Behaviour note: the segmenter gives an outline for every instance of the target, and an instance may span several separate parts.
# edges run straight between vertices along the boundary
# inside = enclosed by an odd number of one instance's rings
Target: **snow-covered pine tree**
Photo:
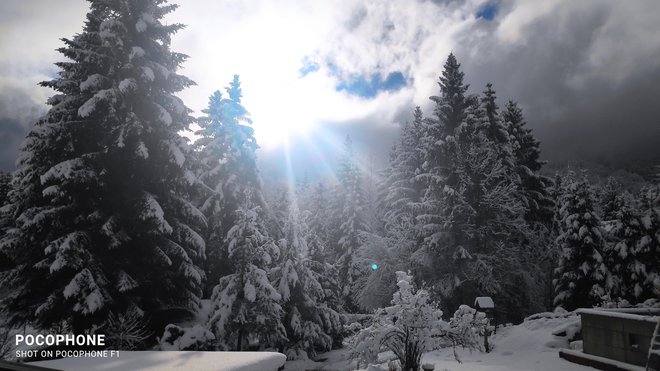
[[[268,216],[266,224],[269,234],[274,240],[278,241],[284,237],[284,227],[289,215],[291,192],[288,185],[283,183],[270,187],[269,192],[266,196],[268,208]]]
[[[379,213],[383,221],[383,230],[366,234],[363,255],[371,259],[373,264],[377,264],[377,269],[370,272],[358,296],[360,306],[370,310],[383,307],[387,305],[396,289],[395,272],[411,270],[411,264],[424,265],[425,261],[416,262],[417,258],[424,255],[423,245],[419,243],[421,239],[421,226],[417,219],[419,205],[425,191],[423,182],[417,177],[422,171],[424,160],[421,143],[424,132],[424,121],[421,109],[418,105],[413,112],[413,120],[406,123],[402,129],[398,140],[391,150],[389,167],[385,171],[379,187]]]
[[[244,196],[240,198],[242,203],[236,211],[236,221],[227,234],[228,257],[232,264],[233,273],[223,276],[214,288],[211,300],[212,304],[208,325],[214,333],[219,350],[244,350],[256,344],[261,348],[279,346],[286,341],[286,331],[281,321],[283,313],[279,303],[281,296],[272,285],[267,275],[273,261],[278,258],[279,250],[273,240],[269,237],[263,224],[260,207],[256,202],[253,190],[248,188],[244,192]]]
[[[438,139],[443,139],[448,135],[453,135],[455,129],[466,119],[466,110],[470,103],[465,94],[470,86],[463,83],[464,78],[464,74],[460,69],[460,65],[453,53],[450,53],[444,65],[443,71],[438,83],[441,90],[441,96],[433,96],[429,98],[437,105],[434,108],[434,117],[427,120],[427,125],[431,126],[432,132]]]
[[[288,339],[285,349],[288,359],[305,359],[319,351],[331,351],[335,338],[339,338],[342,326],[342,319],[338,312],[330,306],[333,300],[327,300],[326,291],[321,283],[325,278],[323,273],[315,266],[317,262],[311,259],[309,243],[315,240],[313,233],[307,225],[308,213],[299,211],[295,203],[291,203],[284,225],[284,238],[279,241],[281,254],[276,267],[271,270],[271,278],[282,299],[282,305],[284,312],[283,322]]]
[[[246,109],[241,104],[242,91],[239,78],[236,74],[232,81],[225,90],[228,97],[224,98],[220,91],[215,91],[209,99],[208,107],[202,112],[206,114],[197,121],[201,129],[196,132],[200,137],[195,144],[198,149],[197,155],[200,160],[199,178],[203,184],[199,204],[201,209],[208,221],[208,229],[204,232],[207,243],[207,261],[205,269],[208,277],[208,284],[205,291],[209,295],[221,276],[231,272],[225,239],[229,230],[235,224],[236,216],[234,212],[242,202],[243,193],[246,188],[253,189],[261,207],[264,206],[260,191],[260,182],[257,169],[255,152],[257,147],[253,134],[252,122]]]
[[[522,216],[524,210],[517,194],[517,180],[504,158],[503,154],[510,154],[509,144],[494,105],[494,94],[490,95],[491,100],[481,103],[475,96],[464,96],[466,89],[462,81],[463,75],[454,56],[450,54],[441,79],[441,97],[431,97],[436,103],[435,116],[425,120],[425,134],[422,141],[424,160],[423,173],[417,177],[425,182],[426,190],[422,201],[416,206],[421,212],[418,218],[423,225],[422,233],[432,262],[423,272],[422,278],[435,284],[437,290],[443,298],[442,302],[447,310],[455,309],[460,304],[472,300],[476,293],[494,293],[502,288],[497,277],[505,277],[504,273],[497,276],[497,269],[511,269],[502,264],[494,265],[496,254],[501,254],[503,248],[510,250],[515,249],[527,229]],[[488,108],[502,137],[501,144],[488,137]],[[512,251],[508,251],[507,256],[516,256]],[[460,116],[461,122],[451,122]]]
[[[9,192],[11,188],[11,173],[3,171],[0,171],[0,207],[5,205],[9,200]]]
[[[324,291],[324,302],[329,307],[339,312],[342,311],[343,303],[337,268],[333,263],[333,254],[330,248],[330,238],[332,235],[329,230],[330,226],[328,219],[331,209],[328,201],[326,188],[322,183],[318,183],[310,197],[310,203],[306,209],[302,211],[302,220],[308,227],[307,241],[308,257],[307,262],[311,271],[314,272]],[[342,337],[342,333],[333,333],[333,347],[341,346]]]
[[[360,280],[365,277],[369,268],[366,263],[362,261],[360,251],[362,244],[363,233],[371,230],[365,221],[363,210],[364,201],[361,180],[361,171],[358,165],[351,138],[347,135],[344,145],[344,151],[342,155],[337,173],[337,177],[340,182],[337,195],[336,213],[340,222],[338,238],[336,245],[337,249],[335,259],[340,281],[340,285],[345,302],[347,310],[352,311],[358,310],[355,299],[360,287]]]
[[[486,138],[491,141],[494,149],[497,154],[498,158],[502,163],[508,175],[515,171],[515,159],[513,155],[513,151],[506,125],[506,122],[499,111],[499,107],[496,102],[496,92],[492,87],[492,83],[487,83],[486,88],[480,98],[480,103],[485,115],[481,125],[480,130],[484,133]]]
[[[509,100],[502,114],[512,148],[517,172],[520,182],[519,186],[523,202],[527,210],[524,218],[531,224],[533,229],[537,230],[541,227],[549,228],[552,218],[554,203],[549,191],[553,181],[539,173],[544,163],[540,158],[540,143],[533,135],[531,129],[527,128],[522,111],[515,102]]]
[[[605,185],[604,185],[599,193],[599,199],[598,197],[601,220],[606,221],[617,220],[619,208],[624,200],[619,198],[619,197],[623,192],[621,185],[614,177],[608,177]]]
[[[554,305],[561,306],[567,310],[572,310],[582,307],[591,307],[600,303],[602,297],[606,294],[605,287],[608,272],[603,260],[603,248],[605,244],[600,225],[600,220],[595,212],[595,197],[592,189],[584,174],[580,180],[572,181],[565,185],[565,192],[560,199],[560,234],[557,239],[557,243],[560,250],[558,267],[555,271],[554,289],[555,293]]]
[[[331,206],[329,204],[327,187],[320,181],[313,189],[311,196],[309,198],[309,205],[304,209],[310,212],[310,218],[308,223],[311,231],[313,231],[318,241],[314,243],[314,247],[310,247],[310,256],[315,257],[314,259],[320,262],[327,262],[331,257],[331,252],[330,250],[332,234],[330,230],[330,221],[327,216],[331,214]]]
[[[413,121],[406,123],[401,132],[399,140],[393,151],[388,174],[385,178],[383,184],[385,188],[381,207],[385,209],[383,214],[385,221],[386,232],[390,230],[388,223],[396,223],[399,218],[412,219],[409,221],[414,222],[417,215],[413,208],[414,204],[419,203],[423,194],[423,184],[417,179],[417,175],[421,173],[424,160],[420,148],[423,132],[423,117],[421,109],[418,105],[413,112]]]
[[[608,283],[609,295],[611,299],[627,300],[631,304],[639,303],[654,296],[653,291],[653,279],[648,278],[649,274],[653,274],[653,270],[657,270],[648,259],[651,255],[651,245],[646,234],[644,223],[639,213],[640,209],[633,196],[628,191],[616,196],[614,201],[608,206],[615,210],[613,223],[608,234],[611,240],[607,245],[604,253],[605,263],[611,274],[611,278]]]
[[[11,183],[12,175],[8,172],[0,171],[0,240],[11,224],[12,219],[11,204],[9,204],[9,192],[11,189]],[[2,272],[9,269],[12,265],[10,258],[0,249],[0,283],[2,283]]]
[[[454,223],[458,215],[458,209],[464,205],[460,189],[455,188],[458,182],[458,176],[453,162],[457,151],[457,143],[455,130],[467,117],[466,111],[470,103],[465,94],[469,86],[463,84],[464,73],[460,71],[460,65],[452,53],[447,58],[439,83],[441,95],[429,97],[435,104],[433,115],[424,120],[421,149],[424,160],[421,173],[416,177],[424,186],[424,194],[420,202],[414,206],[419,212],[418,218],[422,229],[420,239],[424,240],[424,246],[418,253],[427,257],[422,279],[438,281],[437,273],[444,275],[459,269],[456,259],[461,260],[466,254],[456,254],[457,249],[461,244],[461,231]]]
[[[651,187],[642,190],[639,199],[640,211],[642,224],[645,235],[637,242],[637,248],[642,252],[641,259],[646,265],[646,283],[645,287],[650,287],[652,292],[646,291],[640,295],[640,299],[650,294],[657,298],[660,297],[660,182],[657,186]]]
[[[191,123],[190,110],[173,94],[194,83],[176,72],[187,56],[170,51],[170,39],[183,25],[162,23],[162,18],[177,7],[160,0],[90,0],[90,9],[83,31],[71,39],[63,39],[65,46],[58,50],[70,60],[58,63],[59,77],[41,84],[58,92],[47,101],[51,109],[32,129],[24,143],[10,198],[15,215],[14,228],[0,241],[0,249],[9,254],[16,264],[11,285],[14,289],[2,302],[12,323],[29,323],[43,330],[64,324],[73,332],[87,331],[104,322],[110,312],[118,314],[135,309],[146,318],[160,309],[168,307],[195,308],[200,295],[204,272],[197,266],[205,255],[205,243],[198,233],[205,223],[204,216],[186,199],[194,177],[191,171],[190,151],[185,139],[177,134]]]

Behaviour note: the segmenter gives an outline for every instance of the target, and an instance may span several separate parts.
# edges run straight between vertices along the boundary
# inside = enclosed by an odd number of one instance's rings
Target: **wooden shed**
[[[583,342],[583,352],[564,351],[565,358],[560,351],[560,356],[569,360],[601,369],[605,369],[596,363],[607,363],[602,361],[610,360],[627,364],[641,366],[646,366],[649,358],[649,350],[660,315],[660,309],[638,308],[628,309],[581,309],[577,311],[581,317],[581,330]]]

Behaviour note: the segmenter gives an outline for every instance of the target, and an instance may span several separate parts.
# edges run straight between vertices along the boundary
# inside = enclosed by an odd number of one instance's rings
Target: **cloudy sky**
[[[220,0],[216,1],[178,0],[180,8],[166,20],[188,25],[173,39],[173,50],[190,55],[182,72],[198,84],[180,94],[188,106],[198,112],[206,105],[209,94],[227,85],[234,73],[242,76],[245,107],[252,113],[266,174],[283,165],[287,146],[293,167],[315,171],[334,166],[335,150],[349,133],[366,163],[382,164],[401,124],[409,119],[416,104],[429,114],[432,108],[428,96],[438,94],[437,77],[448,54],[452,50],[462,64],[471,93],[479,93],[487,82],[493,82],[501,107],[509,99],[517,100],[525,111],[528,123],[541,141],[544,158],[555,163],[569,159],[606,162],[622,166],[633,163],[660,163],[660,1],[654,0],[469,0],[395,1],[373,0]],[[22,138],[45,108],[44,101],[53,92],[37,86],[37,82],[53,77],[57,71],[52,63],[63,58],[54,50],[62,44],[59,38],[70,37],[81,30],[88,3],[82,0],[1,0],[0,11],[0,169],[11,170]]]

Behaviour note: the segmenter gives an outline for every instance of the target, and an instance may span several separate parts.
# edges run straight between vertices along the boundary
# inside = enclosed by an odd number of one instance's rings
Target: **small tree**
[[[281,257],[276,267],[271,270],[274,285],[281,296],[281,304],[284,311],[283,322],[288,340],[285,353],[288,359],[306,359],[317,351],[329,351],[332,347],[334,338],[339,334],[342,323],[342,318],[330,305],[333,300],[327,301],[326,294],[321,282],[325,277],[318,274],[313,269],[316,262],[309,258],[309,248],[313,235],[306,222],[307,213],[300,213],[295,202],[290,207],[284,223],[284,238],[279,241]]]
[[[459,344],[469,346],[468,342],[463,341],[459,333],[453,330],[448,323],[442,320],[442,311],[438,309],[437,304],[431,301],[428,292],[422,289],[418,290],[413,289],[412,277],[404,272],[396,272],[399,290],[394,294],[392,305],[374,313],[373,324],[359,332],[354,339],[354,349],[350,357],[367,363],[376,361],[378,355],[381,351],[390,350],[397,356],[401,363],[402,370],[409,371],[419,371],[422,354],[437,348],[444,343]]]
[[[272,261],[278,257],[279,253],[277,246],[266,233],[260,214],[260,206],[255,206],[253,193],[245,191],[245,202],[236,212],[237,222],[228,232],[227,238],[229,258],[233,265],[234,272],[221,278],[213,290],[211,314],[208,323],[217,340],[218,348],[225,350],[244,350],[251,341],[255,341],[264,346],[274,346],[286,341],[286,331],[281,322],[283,312],[279,303],[281,296],[271,284],[267,276]]]

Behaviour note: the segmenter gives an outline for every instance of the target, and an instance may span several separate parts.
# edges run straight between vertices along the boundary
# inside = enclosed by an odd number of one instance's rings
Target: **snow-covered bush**
[[[485,332],[489,330],[488,325],[488,320],[484,312],[480,312],[466,305],[461,305],[454,314],[449,323],[451,330],[463,341],[460,343],[451,345],[461,345],[469,348],[482,349],[481,345],[480,336],[484,336]],[[487,351],[490,349],[483,349]]]
[[[403,370],[419,370],[422,353],[438,348],[441,344],[470,345],[460,335],[451,328],[450,324],[442,320],[442,312],[435,303],[430,300],[429,293],[424,289],[414,290],[412,282],[412,277],[404,272],[396,272],[398,290],[394,295],[391,305],[376,312],[373,316],[373,324],[359,332],[353,340],[353,351],[350,357],[366,364],[376,361],[379,353],[386,350],[392,351],[399,358]]]
[[[212,332],[199,325],[195,325],[194,327],[182,327],[172,324],[166,326],[163,336],[158,339],[158,349],[167,351],[190,350],[203,350],[212,349],[211,341],[215,340],[215,337]]]

